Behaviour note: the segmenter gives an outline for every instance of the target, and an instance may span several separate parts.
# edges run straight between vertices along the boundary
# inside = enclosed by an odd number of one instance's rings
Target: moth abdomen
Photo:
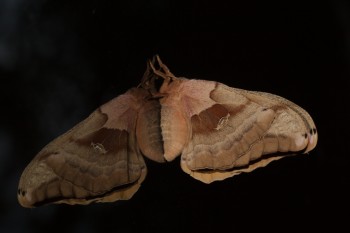
[[[171,161],[175,159],[179,155],[182,153],[184,147],[187,143],[189,139],[190,134],[188,124],[185,117],[183,112],[179,109],[169,106],[164,105],[166,106],[162,106],[161,113],[161,124],[162,133],[164,144],[164,156],[167,161]]]

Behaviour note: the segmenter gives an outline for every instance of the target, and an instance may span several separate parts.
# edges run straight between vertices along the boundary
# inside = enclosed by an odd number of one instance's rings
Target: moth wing
[[[80,204],[88,204],[92,202],[109,202],[128,199],[137,191],[146,174],[146,166],[137,145],[135,131],[138,109],[145,94],[142,89],[131,89],[126,93],[117,97],[94,111],[89,117],[61,136],[54,140],[41,150],[26,168],[21,177],[18,192],[18,200],[23,207],[34,207],[42,204],[55,203]]]
[[[207,183],[228,178],[243,172],[249,172],[259,167],[265,166],[272,161],[282,158],[288,155],[307,153],[315,147],[317,140],[317,134],[315,124],[307,112],[295,104],[281,97],[267,93],[247,91],[229,87],[219,83],[194,79],[189,86],[194,86],[185,101],[189,113],[189,124],[191,128],[191,139],[184,148],[181,158],[181,166],[184,171],[200,181]],[[200,99],[193,95],[197,87],[201,90]],[[200,109],[199,103],[203,103],[204,108]]]

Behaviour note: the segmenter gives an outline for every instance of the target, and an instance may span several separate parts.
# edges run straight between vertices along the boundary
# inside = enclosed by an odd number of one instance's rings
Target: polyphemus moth
[[[50,203],[87,204],[94,202],[110,202],[130,199],[139,188],[145,178],[147,171],[143,156],[160,163],[169,162],[181,155],[181,168],[192,177],[205,183],[222,180],[244,172],[250,172],[259,167],[263,167],[272,161],[291,155],[307,153],[315,147],[318,138],[315,125],[309,114],[299,106],[281,97],[267,93],[232,88],[218,82],[175,77],[156,55],[148,64],[147,69],[138,87],[131,89],[98,108],[86,119],[64,134],[54,140],[41,150],[25,169],[19,182],[18,195],[19,203],[25,207],[33,207]]]

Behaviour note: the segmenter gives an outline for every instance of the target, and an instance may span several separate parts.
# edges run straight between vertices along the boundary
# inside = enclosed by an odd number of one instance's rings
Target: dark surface
[[[2,111],[0,125],[0,232],[233,232],[266,231],[291,232],[317,231],[328,228],[335,232],[348,229],[349,209],[349,173],[348,128],[349,113],[350,5],[345,1],[281,1],[277,4],[249,1],[242,3],[223,3],[210,1],[167,2],[159,0],[141,1],[85,1],[5,0],[0,2],[0,87]],[[106,101],[137,85],[145,69],[146,59],[158,53],[175,75],[218,81],[239,88],[269,92],[283,96],[302,106],[313,116],[319,132],[319,145],[308,155],[283,159],[256,171],[209,185],[202,184],[181,171],[178,161],[163,165],[147,161],[149,173],[142,187],[130,201],[86,206],[51,205],[33,209],[21,208],[17,202],[16,191],[20,175],[25,166],[44,145],[73,126]]]

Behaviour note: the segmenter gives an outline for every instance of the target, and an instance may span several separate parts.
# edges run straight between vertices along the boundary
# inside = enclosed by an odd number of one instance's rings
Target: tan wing
[[[183,89],[189,89],[193,92],[186,91],[182,100],[186,103],[187,112],[189,113],[191,130],[191,138],[183,150],[181,161],[181,166],[184,171],[197,179],[207,183],[228,178],[243,172],[249,172],[259,167],[265,166],[270,162],[292,154],[307,153],[315,147],[317,140],[317,134],[315,125],[307,112],[290,101],[275,95],[259,92],[253,92],[232,88],[219,83],[199,80],[189,80]],[[201,89],[200,95],[196,95],[196,89]]]
[[[85,120],[63,135],[59,137],[46,146],[32,161],[23,172],[20,180],[18,192],[18,200],[23,207],[34,207],[42,204],[53,203],[82,204],[88,204],[92,202],[108,202],[129,199],[138,189],[146,174],[146,166],[137,145],[135,131],[138,110],[146,93],[141,89],[132,89],[126,93],[112,100],[95,111]]]

